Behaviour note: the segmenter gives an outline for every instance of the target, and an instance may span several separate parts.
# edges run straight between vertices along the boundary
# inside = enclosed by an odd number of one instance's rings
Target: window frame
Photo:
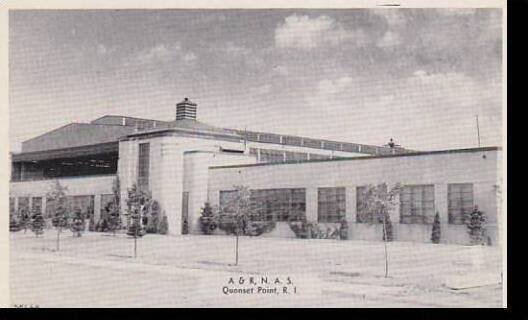
[[[138,143],[138,156],[137,179],[137,184],[139,189],[142,190],[148,189],[149,185],[150,167],[150,142],[143,143]]]
[[[434,184],[414,184],[403,186],[399,196],[400,206],[400,224],[432,224],[434,220],[435,210],[435,188]],[[431,188],[431,199],[426,198],[427,188]],[[410,189],[409,196],[409,200],[405,200],[406,189]],[[412,192],[417,188],[421,188],[420,194]],[[406,214],[406,210],[410,210],[409,214]],[[417,203],[421,203],[419,207],[416,206]],[[404,208],[409,205],[409,209]],[[418,210],[419,214],[415,214]],[[426,213],[430,210],[430,214]]]
[[[318,190],[318,201],[317,218],[319,223],[339,223],[342,219],[346,218],[346,187],[319,187]]]
[[[447,202],[448,220],[448,224],[459,225],[464,225],[466,222],[466,215],[470,213],[473,210],[475,201],[474,196],[474,183],[451,183],[447,185]],[[470,194],[470,200],[464,199],[463,194]],[[463,187],[470,187],[471,192],[463,191]],[[455,187],[460,187],[460,191],[456,192],[451,190]],[[458,200],[460,203],[453,205],[452,200]],[[453,194],[457,195],[456,199],[452,199]],[[470,205],[464,205],[464,202],[470,202]],[[458,211],[460,212],[453,212]]]

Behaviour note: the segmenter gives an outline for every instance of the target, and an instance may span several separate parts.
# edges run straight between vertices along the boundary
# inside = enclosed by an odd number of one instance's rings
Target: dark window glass
[[[307,160],[307,153],[293,152],[285,151],[286,161],[300,161]]]
[[[448,184],[448,220],[449,224],[464,224],[466,215],[472,211],[474,206],[473,189],[473,184],[469,183],[464,183],[460,184]]]
[[[429,224],[433,223],[435,206],[434,205],[434,185],[408,185],[403,187],[402,191],[400,194],[400,223],[409,224]]]
[[[150,143],[139,143],[138,164],[138,187],[141,189],[147,189],[149,184],[149,175],[150,153]]]
[[[268,189],[250,190],[250,219],[256,221],[261,221],[265,220],[272,221],[284,221],[301,220],[305,218],[306,204],[305,188],[296,188],[292,189],[284,188],[282,189]],[[228,190],[226,191],[220,191],[220,205],[226,213],[234,213],[235,207],[233,204],[236,197],[237,191]]]
[[[32,210],[36,210],[37,212],[42,213],[42,197],[33,197],[32,200]]]
[[[302,144],[302,138],[298,137],[290,136],[282,136],[282,143],[288,145],[301,146]]]
[[[356,188],[356,223],[381,223],[383,218],[382,212],[377,211],[376,207],[373,203],[369,203],[369,197],[373,201],[371,196],[367,193],[369,189],[365,186],[360,186]]]
[[[346,202],[345,187],[334,187],[332,188],[318,188],[318,222],[338,222],[345,217],[346,209]]]
[[[332,141],[324,141],[323,143],[323,147],[324,149],[333,150],[341,150],[341,143],[336,142]]]
[[[114,201],[114,195],[112,194],[103,194],[101,195],[100,204],[100,218],[103,219],[108,218],[108,216]]]
[[[14,197],[10,197],[9,200],[9,206],[10,214],[14,214],[15,212],[15,199]]]
[[[29,203],[30,199],[29,197],[19,197],[18,200],[18,210],[20,211],[22,210],[29,211],[30,209]]]
[[[267,162],[274,163],[283,162],[284,158],[283,151],[272,150],[268,149],[261,149],[260,152],[260,162]]]
[[[314,154],[310,154],[310,160],[322,160],[331,159],[332,157],[328,155]]]

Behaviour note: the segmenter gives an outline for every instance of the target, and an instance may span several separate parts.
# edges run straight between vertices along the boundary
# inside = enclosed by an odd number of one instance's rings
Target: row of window
[[[54,208],[54,201],[50,198],[46,198],[46,207],[45,212],[42,212],[43,201],[43,197],[31,197],[31,209],[30,206],[30,197],[18,197],[18,212],[22,210],[30,214],[34,210],[43,213],[45,218],[50,218],[53,216]],[[66,208],[71,211],[74,208],[79,208],[83,214],[87,219],[93,217],[94,213],[95,195],[81,195],[79,196],[66,196]],[[113,203],[113,194],[102,194],[100,201],[101,204],[100,208],[101,218],[104,218],[110,203]],[[11,214],[15,212],[15,198],[11,196],[9,200]]]
[[[306,218],[306,193],[304,188],[281,188],[279,189],[266,189],[250,190],[251,220],[294,221]],[[429,224],[433,223],[435,213],[434,192],[434,185],[408,185],[403,187],[399,195],[400,223],[405,224]],[[326,188],[318,188],[318,222],[338,222],[345,218],[346,210],[346,189],[342,187],[330,187]],[[463,224],[467,213],[471,212],[474,205],[472,184],[448,184],[448,224]],[[366,187],[360,185],[356,190],[356,223],[375,223],[381,221],[382,213],[386,209],[379,206]],[[236,212],[236,205],[237,191],[231,190],[220,191],[220,205],[225,212],[231,213]]]
[[[329,155],[311,154],[300,152],[285,151],[270,149],[250,148],[250,155],[258,155],[259,162],[270,163],[278,163],[286,161],[304,161],[309,159],[312,160],[330,159],[333,158]]]

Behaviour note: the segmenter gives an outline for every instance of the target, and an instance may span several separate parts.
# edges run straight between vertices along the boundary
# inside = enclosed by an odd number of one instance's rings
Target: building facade
[[[118,176],[121,187],[121,207],[125,208],[127,189],[135,185],[150,192],[167,216],[170,234],[199,233],[198,219],[204,203],[220,204],[220,194],[232,189],[233,185],[246,185],[255,192],[291,194],[303,209],[306,219],[326,223],[335,223],[335,219],[345,217],[351,225],[350,239],[377,239],[379,225],[357,221],[357,199],[363,185],[382,183],[399,183],[405,186],[398,210],[390,214],[395,223],[396,240],[427,241],[431,222],[430,216],[438,211],[445,226],[446,243],[465,243],[464,227],[456,217],[456,212],[477,204],[490,216],[489,222],[493,243],[497,239],[498,205],[493,193],[499,184],[500,149],[494,148],[443,151],[422,153],[395,147],[386,147],[252,131],[218,128],[196,120],[197,105],[186,98],[176,105],[176,116],[174,121],[162,121],[111,115],[104,116],[89,123],[72,123],[22,143],[22,152],[11,155],[10,209],[14,212],[24,207],[41,209],[49,218],[52,205],[46,195],[53,181],[57,180],[66,187],[71,205],[79,207],[95,221],[100,220],[106,206],[112,198],[113,183]],[[288,212],[279,215],[271,213],[271,219],[278,220],[278,227],[270,236],[292,236],[284,226]],[[454,203],[463,202],[463,208]]]

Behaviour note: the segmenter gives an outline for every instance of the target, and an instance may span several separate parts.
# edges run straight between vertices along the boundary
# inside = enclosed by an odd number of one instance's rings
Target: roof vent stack
[[[183,98],[185,99],[176,105],[176,120],[183,120],[187,119],[192,120],[196,120],[197,104],[192,102],[187,98]]]

